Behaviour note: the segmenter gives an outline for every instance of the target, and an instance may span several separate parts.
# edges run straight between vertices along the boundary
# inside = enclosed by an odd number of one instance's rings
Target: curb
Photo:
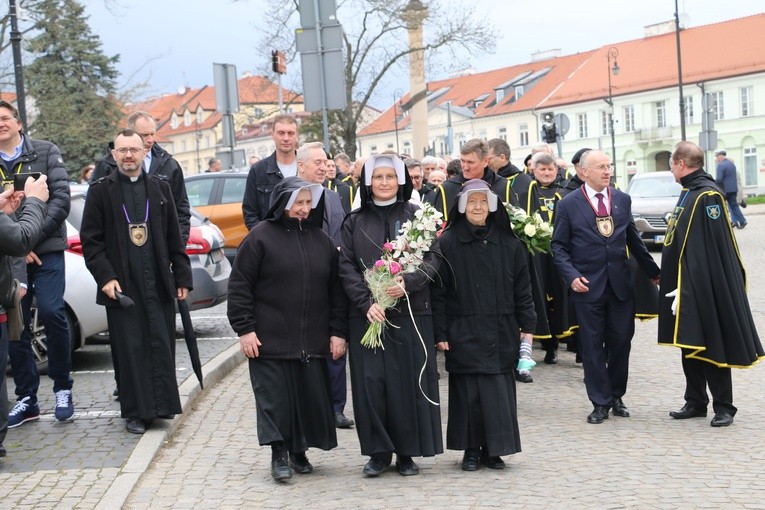
[[[179,386],[179,391],[183,413],[170,421],[159,421],[143,435],[126,462],[95,508],[101,510],[109,510],[123,507],[134,487],[168,438],[173,434],[202,392],[196,377],[193,373]],[[235,368],[245,360],[245,356],[240,356],[239,342],[236,343],[216,356],[203,366],[203,380],[208,389],[214,386]]]

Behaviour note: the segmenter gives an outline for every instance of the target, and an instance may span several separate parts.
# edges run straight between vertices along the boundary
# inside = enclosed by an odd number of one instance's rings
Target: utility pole
[[[21,34],[18,29],[16,0],[9,0],[9,8],[11,23],[11,27],[10,38],[12,47],[17,98],[17,107],[22,125],[22,130],[26,133],[28,128],[26,115],[24,81],[20,46],[21,38]]]

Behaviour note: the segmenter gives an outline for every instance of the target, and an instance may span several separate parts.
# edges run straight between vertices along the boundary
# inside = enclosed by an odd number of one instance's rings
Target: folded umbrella
[[[187,301],[185,300],[178,300],[178,309],[181,319],[184,331],[184,336],[193,369],[196,375],[202,389],[204,388],[203,383],[203,376],[201,363],[199,353],[197,339],[193,327]]]

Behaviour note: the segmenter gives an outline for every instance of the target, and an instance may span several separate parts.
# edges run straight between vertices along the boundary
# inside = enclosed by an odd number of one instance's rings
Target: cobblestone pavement
[[[5,443],[10,455],[0,461],[0,508],[118,508],[125,502],[125,508],[268,508],[306,506],[317,508],[453,507],[462,508],[517,506],[523,508],[765,508],[765,393],[764,367],[734,371],[735,404],[740,408],[732,428],[711,429],[708,419],[673,421],[666,413],[681,406],[684,383],[677,349],[656,346],[656,321],[637,324],[631,361],[630,385],[625,400],[633,415],[628,419],[613,417],[599,426],[584,422],[590,410],[582,382],[582,372],[570,353],[562,352],[558,366],[539,365],[534,371],[535,383],[518,387],[523,452],[507,458],[507,470],[464,473],[458,468],[462,453],[450,451],[434,458],[418,459],[422,475],[403,479],[393,469],[378,479],[362,479],[360,472],[366,460],[360,455],[355,430],[338,430],[339,447],[329,452],[308,451],[316,472],[277,486],[269,477],[270,450],[257,444],[254,402],[245,367],[234,347],[236,341],[225,319],[225,305],[194,314],[206,376],[215,372],[199,394],[192,377],[181,385],[185,414],[138,437],[125,432],[118,405],[110,398],[113,382],[107,345],[94,345],[74,354],[76,421],[67,425],[53,421],[49,379],[43,377],[40,393],[42,420],[9,431]],[[751,206],[745,210],[750,224],[744,231],[736,231],[749,278],[750,301],[759,330],[765,337],[765,248],[761,232],[765,225],[765,206]],[[178,384],[192,374],[180,339],[178,343]],[[446,378],[441,359],[441,399],[447,399]],[[444,428],[448,409],[442,406]]]
[[[765,508],[765,372],[761,366],[751,370],[734,370],[735,402],[739,409],[734,425],[720,430],[710,427],[708,419],[672,420],[667,413],[682,406],[684,383],[678,349],[656,345],[657,320],[637,324],[631,360],[630,385],[625,400],[633,416],[628,419],[612,416],[602,425],[590,425],[584,421],[591,408],[585,394],[582,371],[571,353],[561,352],[559,365],[537,365],[533,384],[518,385],[519,409],[523,452],[505,459],[509,467],[502,471],[483,470],[465,474],[460,468],[461,452],[449,451],[434,458],[418,459],[422,474],[404,478],[391,469],[378,479],[363,479],[360,472],[367,458],[362,458],[354,430],[338,430],[338,448],[328,452],[314,450],[307,452],[316,469],[312,475],[295,475],[289,484],[275,484],[270,477],[270,448],[258,446],[254,402],[245,364],[240,365],[216,387],[204,394],[137,484],[127,501],[126,508],[279,508],[290,507],[331,508],[393,508],[397,507],[462,508],[493,507],[548,508]],[[752,305],[760,331],[765,331],[765,275],[760,269],[765,262],[759,229],[765,227],[764,217],[752,217],[748,228],[737,233],[749,274]],[[440,358],[442,401],[447,398],[447,381]],[[442,420],[445,428],[447,408],[442,405]],[[540,363],[541,352],[534,353]]]

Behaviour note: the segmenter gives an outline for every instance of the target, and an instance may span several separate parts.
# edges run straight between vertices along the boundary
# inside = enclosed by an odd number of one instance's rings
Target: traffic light
[[[282,74],[286,74],[286,61],[285,56],[283,52],[276,50],[272,50],[272,69],[275,73]]]
[[[543,115],[542,132],[542,136],[543,140],[547,143],[555,143],[557,139],[557,127],[554,120],[554,112],[549,112],[544,114]]]

